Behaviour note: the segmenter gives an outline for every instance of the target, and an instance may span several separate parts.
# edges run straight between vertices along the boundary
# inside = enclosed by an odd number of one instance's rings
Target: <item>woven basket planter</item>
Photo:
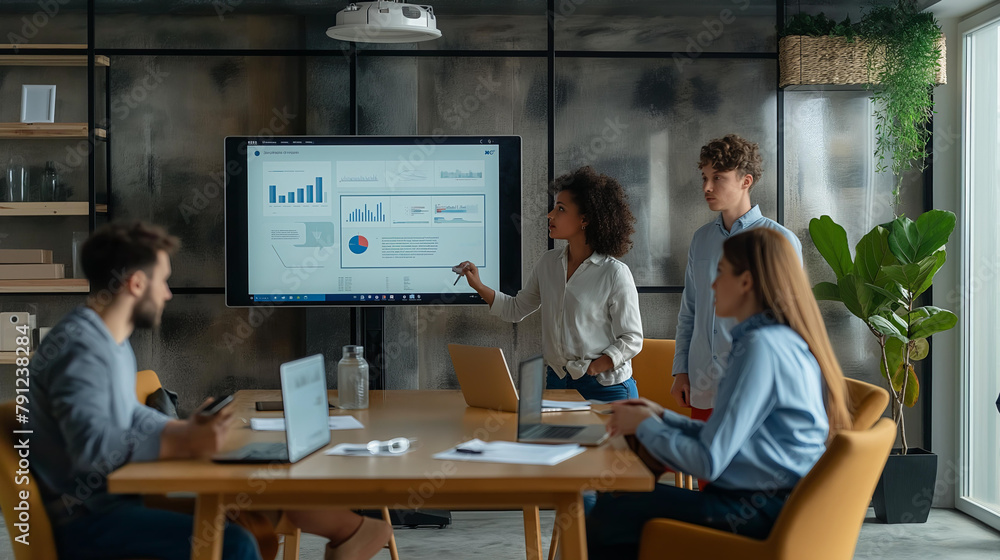
[[[841,85],[868,84],[867,56],[868,46],[862,41],[848,42],[844,37],[828,36],[815,37],[807,36],[787,36],[779,39],[779,58],[780,76],[779,87],[799,85]],[[939,42],[941,54],[936,84],[946,84],[945,54],[945,42],[943,36]]]

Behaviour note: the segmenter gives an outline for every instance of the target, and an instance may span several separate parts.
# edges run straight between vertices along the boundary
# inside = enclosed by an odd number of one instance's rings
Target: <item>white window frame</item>
[[[969,298],[961,298],[961,313],[959,321],[959,331],[961,354],[960,397],[960,417],[959,460],[961,465],[956,500],[957,509],[1000,531],[1000,513],[970,498],[970,446],[971,442],[970,409],[971,372],[970,361],[972,342],[970,325]],[[1000,21],[1000,2],[958,23],[958,35],[961,51],[962,134],[961,157],[961,207],[965,216],[970,216],[969,175],[969,100],[971,92],[967,86],[970,73],[969,34],[982,28]],[[969,289],[972,279],[970,275],[971,249],[971,223],[964,219],[961,234],[961,293],[971,293]]]

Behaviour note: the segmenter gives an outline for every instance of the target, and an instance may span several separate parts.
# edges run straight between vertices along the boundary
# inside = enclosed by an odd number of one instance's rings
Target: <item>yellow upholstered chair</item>
[[[890,395],[885,389],[856,379],[845,378],[846,385],[849,401],[853,407],[852,420],[854,430],[868,430],[882,415],[890,402]]]
[[[161,383],[155,371],[151,370],[142,370],[137,373],[136,382],[136,392],[139,403],[145,405],[147,400],[150,395],[162,387]]]
[[[821,458],[811,470],[795,487],[766,540],[757,540],[705,527],[664,519],[653,519],[644,526],[640,546],[640,560],[660,560],[664,550],[669,550],[672,557],[729,558],[769,560],[850,560],[853,556],[860,530],[872,495],[896,436],[896,428],[891,419],[882,419],[870,429],[862,431],[844,431],[836,435]]]
[[[23,429],[15,420],[15,402],[0,403],[0,469],[4,474],[0,478],[0,508],[3,512],[16,560],[52,560],[57,558],[56,549],[51,525],[44,506],[40,492],[33,475],[20,480],[15,474],[19,469],[19,457],[15,448],[17,435],[13,431]],[[19,517],[23,512],[14,509],[21,504],[20,494],[23,490],[28,492],[27,509],[23,514],[29,515],[27,521],[30,526],[28,547],[14,540],[20,533],[15,527],[14,523],[21,523]]]
[[[672,367],[675,351],[675,341],[668,339],[647,339],[643,341],[642,350],[632,360],[631,365],[639,396],[646,398],[664,407],[687,417],[691,417],[691,408],[683,407],[679,405],[670,393],[673,381],[672,372]],[[675,486],[693,489],[693,477],[679,472],[675,472]]]

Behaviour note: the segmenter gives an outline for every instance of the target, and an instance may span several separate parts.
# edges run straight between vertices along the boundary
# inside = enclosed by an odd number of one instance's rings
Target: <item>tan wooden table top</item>
[[[555,466],[536,466],[435,460],[430,456],[472,438],[515,441],[517,415],[467,407],[460,391],[372,391],[369,409],[351,411],[331,410],[331,415],[353,414],[366,428],[359,430],[332,431],[331,446],[345,442],[355,443],[403,437],[416,437],[416,448],[404,455],[393,457],[357,457],[327,456],[321,450],[293,465],[219,465],[206,461],[169,461],[129,464],[110,475],[108,488],[111,493],[154,493],[183,492],[227,494],[251,491],[299,495],[340,493],[361,494],[402,494],[430,481],[448,494],[477,493],[553,493],[578,492],[583,489],[634,491],[650,491],[655,481],[650,473],[618,437]],[[233,449],[250,442],[284,441],[284,432],[254,432],[239,419],[282,416],[282,412],[257,412],[254,401],[280,400],[280,390],[238,392],[232,405],[237,419],[223,450]],[[576,424],[602,423],[603,417],[592,412],[545,413],[545,423]],[[561,400],[580,400],[577,391],[546,391],[546,398]],[[336,402],[336,391],[330,391],[330,399]]]

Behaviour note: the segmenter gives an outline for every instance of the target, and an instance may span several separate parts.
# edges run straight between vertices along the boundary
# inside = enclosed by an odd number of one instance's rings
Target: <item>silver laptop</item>
[[[587,446],[598,446],[609,437],[603,424],[583,425],[558,425],[541,423],[545,365],[542,357],[538,356],[520,363],[519,370],[518,435],[517,441],[528,443],[548,443],[559,444],[574,443]]]
[[[284,413],[285,442],[269,443],[252,443],[230,452],[213,457],[213,461],[223,463],[267,463],[276,462],[295,463],[327,445],[331,439],[329,425],[326,374],[323,356],[319,354],[280,365],[281,390]]]

